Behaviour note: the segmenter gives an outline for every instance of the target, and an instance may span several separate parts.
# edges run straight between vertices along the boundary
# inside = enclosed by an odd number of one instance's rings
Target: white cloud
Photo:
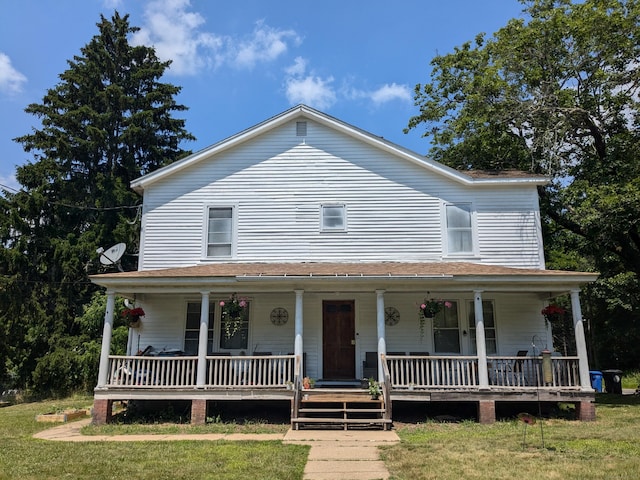
[[[188,75],[195,74],[204,67],[212,64],[215,66],[220,63],[220,51],[224,43],[223,38],[207,32],[198,31],[206,21],[200,14],[186,11],[190,4],[189,0],[157,0],[149,3],[145,9],[146,26],[142,27],[132,38],[132,45],[153,45],[159,58],[164,61],[173,60],[170,69],[173,73],[180,75]]]
[[[259,63],[269,63],[287,52],[289,42],[298,43],[302,41],[293,30],[281,30],[268,26],[262,21],[257,22],[252,33],[245,38],[237,38],[205,31],[203,27],[206,21],[201,14],[189,10],[191,6],[189,0],[154,0],[147,5],[144,16],[147,23],[132,37],[132,45],[153,45],[159,58],[164,61],[173,60],[169,70],[178,75],[194,75],[206,67],[218,67],[224,64],[228,64],[238,68],[252,68]]]
[[[21,92],[24,84],[27,80],[26,76],[21,73],[12,66],[10,57],[0,51],[0,93],[5,93],[11,95],[16,94]]]
[[[373,102],[378,105],[395,100],[408,101],[412,101],[412,91],[407,85],[398,85],[395,83],[390,84],[392,85],[387,84],[370,93],[370,97]]]
[[[307,61],[301,57],[298,57],[294,60],[294,64],[284,70],[288,76],[285,80],[285,90],[288,101],[292,104],[303,103],[319,109],[326,109],[332,106],[336,101],[336,94],[332,85],[334,80],[331,76],[323,79],[313,74],[306,74]]]
[[[258,21],[251,36],[247,39],[240,41],[237,45],[233,60],[233,64],[239,67],[253,68],[258,62],[270,62],[287,52],[288,48],[287,40],[291,40],[298,45],[301,41],[300,37],[292,30],[279,30],[265,25],[263,21]]]

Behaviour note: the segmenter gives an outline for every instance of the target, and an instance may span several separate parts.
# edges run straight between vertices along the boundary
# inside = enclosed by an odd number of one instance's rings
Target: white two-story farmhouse
[[[383,427],[392,422],[391,407],[394,400],[477,402],[479,422],[493,422],[497,402],[538,400],[575,403],[579,419],[593,419],[595,415],[579,297],[580,286],[597,278],[592,273],[545,270],[537,190],[548,179],[519,172],[458,172],[302,104],[131,183],[144,199],[138,271],[94,275],[91,280],[106,289],[108,299],[98,382],[95,392],[95,422],[108,422],[114,400],[140,399],[191,400],[192,423],[205,422],[209,400],[291,399],[293,426],[307,426],[330,421],[318,412],[334,410],[344,425],[376,421],[348,414],[364,403]],[[540,311],[557,295],[570,294],[577,356],[568,356],[555,352],[550,329]],[[123,296],[146,314],[131,327],[129,356],[109,355],[115,296]],[[358,397],[363,391],[348,388],[371,376],[379,380],[383,393],[377,401]],[[303,390],[303,376],[317,380],[315,389]],[[437,305],[436,314],[421,314],[420,305]]]

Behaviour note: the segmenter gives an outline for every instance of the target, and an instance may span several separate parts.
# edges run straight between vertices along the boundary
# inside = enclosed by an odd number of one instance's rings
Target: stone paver
[[[334,431],[290,430],[285,436],[284,443],[307,444],[311,446],[304,472],[303,480],[364,480],[389,479],[389,473],[385,465],[380,459],[378,445],[393,444],[399,442],[399,438],[394,431]]]
[[[362,480],[389,479],[389,473],[379,455],[378,446],[398,443],[399,439],[394,431],[334,431],[290,430],[285,434],[165,434],[133,435],[81,435],[81,428],[90,423],[91,418],[68,423],[37,433],[33,437],[45,440],[77,442],[96,441],[114,441],[118,442],[131,441],[219,440],[240,441],[254,440],[261,441],[276,440],[285,443],[310,445],[310,450],[303,478],[305,480]]]

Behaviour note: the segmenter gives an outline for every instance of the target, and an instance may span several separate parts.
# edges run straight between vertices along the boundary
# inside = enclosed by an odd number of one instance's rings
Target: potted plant
[[[136,328],[140,326],[140,318],[144,316],[145,314],[144,310],[140,307],[136,307],[131,309],[127,308],[122,311],[121,315],[126,321],[128,327],[132,328]]]
[[[313,388],[315,384],[315,380],[309,377],[304,377],[302,381],[303,390],[304,389],[309,389]]]
[[[368,383],[368,391],[371,396],[372,400],[377,400],[379,397],[381,393],[381,389],[378,381],[377,381],[373,378],[369,378]]]

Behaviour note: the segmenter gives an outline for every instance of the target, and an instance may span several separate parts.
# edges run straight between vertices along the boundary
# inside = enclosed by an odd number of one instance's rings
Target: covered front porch
[[[581,420],[591,420],[595,415],[579,298],[579,283],[592,279],[592,275],[472,265],[464,275],[464,266],[456,264],[448,275],[444,265],[331,265],[319,264],[298,269],[289,265],[262,275],[256,272],[276,266],[229,265],[217,272],[212,266],[148,272],[130,272],[97,276],[93,280],[107,288],[107,302],[94,419],[98,424],[110,420],[112,403],[117,400],[191,400],[193,423],[206,421],[207,402],[218,400],[289,400],[294,420],[303,400],[302,378],[357,380],[375,376],[382,383],[382,416],[391,422],[393,401],[442,401],[477,402],[480,422],[495,420],[495,402],[538,400],[575,403]],[[155,350],[143,355],[109,355],[116,294],[135,300],[147,311],[137,343],[156,344]],[[553,352],[539,311],[551,294],[567,293],[571,296],[576,352],[572,357]],[[250,305],[245,342],[239,349],[214,339],[225,331],[218,302],[239,291]],[[418,332],[416,299],[424,298],[425,292],[436,292],[440,298],[451,299],[456,323],[453,327],[432,322]],[[180,304],[193,305],[194,294],[198,296],[196,328],[176,321]],[[268,321],[269,313],[288,311],[292,320],[284,325]],[[389,305],[396,306],[403,319],[398,325],[388,321]],[[455,353],[441,352],[454,344],[459,346]],[[374,364],[364,365],[373,353]],[[189,341],[193,353],[185,351]]]

